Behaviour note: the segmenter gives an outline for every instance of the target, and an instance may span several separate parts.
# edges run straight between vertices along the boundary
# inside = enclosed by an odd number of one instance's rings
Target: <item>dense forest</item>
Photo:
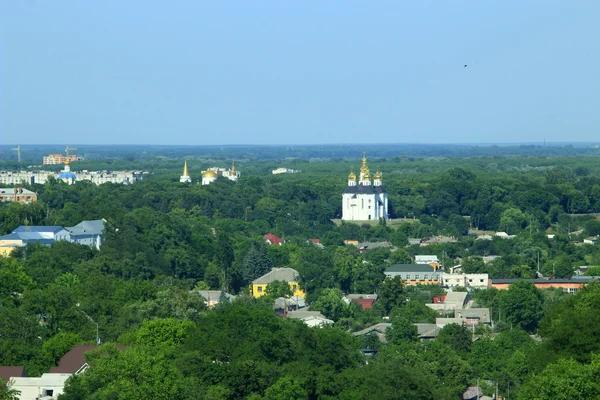
[[[96,159],[72,164],[74,169],[138,169],[152,172],[145,180],[131,185],[77,183],[71,186],[59,181],[25,187],[38,192],[39,200],[33,204],[0,204],[0,234],[7,234],[22,224],[72,226],[84,220],[105,219],[105,241],[100,250],[62,241],[49,246],[29,246],[0,259],[0,365],[24,365],[31,377],[48,371],[74,344],[95,342],[97,320],[103,345],[88,355],[94,367],[69,381],[63,399],[241,399],[398,399],[458,399],[468,386],[480,382],[486,393],[525,399],[587,399],[600,397],[600,387],[593,378],[600,367],[600,311],[600,286],[594,282],[573,296],[558,290],[540,290],[524,279],[504,291],[490,289],[471,292],[477,303],[492,310],[493,326],[470,331],[458,325],[445,326],[434,341],[419,341],[414,323],[435,321],[436,313],[424,305],[444,290],[437,286],[408,286],[396,279],[384,279],[383,270],[392,263],[409,263],[417,254],[435,254],[449,266],[461,263],[465,272],[487,273],[493,278],[533,278],[538,270],[545,275],[570,278],[578,266],[589,266],[588,275],[600,275],[600,246],[576,245],[586,237],[600,235],[600,162],[595,156],[569,156],[569,147],[562,156],[528,154],[463,157],[387,155],[369,159],[369,164],[383,172],[383,183],[389,194],[392,220],[387,223],[361,224],[341,223],[341,196],[349,170],[358,168],[358,158],[299,158],[251,157],[248,150],[235,162],[242,175],[237,183],[220,178],[207,187],[196,183],[203,168],[230,165],[232,156],[186,155],[194,184],[179,183],[184,158],[133,155],[118,159]],[[272,265],[297,269],[310,306],[336,322],[328,328],[310,328],[299,321],[280,318],[273,311],[273,295],[255,299],[248,295],[249,283]],[[235,300],[208,310],[196,290],[212,288],[239,295]],[[365,310],[341,300],[346,293],[376,293],[380,296],[373,309]],[[355,336],[351,333],[385,320],[392,322],[385,345],[373,336]],[[357,247],[343,245],[345,240],[386,241],[393,246],[360,253]],[[453,236],[457,242],[409,247],[408,238],[428,238],[439,235]],[[511,239],[476,240],[476,234],[500,231],[516,236]],[[266,246],[261,237],[269,231],[286,239],[283,246]],[[279,167],[297,168],[302,173],[273,175],[270,170]],[[377,356],[362,356],[360,349],[377,349]],[[324,249],[311,244],[309,238],[319,238]],[[487,264],[483,256],[500,256]],[[10,168],[15,162],[7,161],[1,169]]]

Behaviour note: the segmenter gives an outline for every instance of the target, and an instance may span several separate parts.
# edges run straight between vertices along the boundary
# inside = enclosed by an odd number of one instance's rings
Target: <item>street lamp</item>
[[[96,325],[96,344],[99,345],[100,345],[99,331],[99,327],[98,323],[94,321],[91,317],[82,310],[78,308],[79,313],[80,312],[88,319],[93,323]],[[81,303],[77,303],[76,306],[79,307]]]

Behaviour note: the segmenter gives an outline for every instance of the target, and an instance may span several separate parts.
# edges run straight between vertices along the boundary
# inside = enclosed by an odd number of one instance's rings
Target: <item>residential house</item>
[[[576,293],[584,286],[593,280],[598,280],[598,277],[584,276],[574,276],[571,278],[548,278],[548,277],[532,279],[525,279],[534,283],[534,286],[540,289],[559,288],[568,293]],[[508,289],[510,285],[521,279],[493,279],[490,286],[499,289]]]
[[[472,327],[484,324],[489,325],[491,321],[489,308],[470,308],[466,309],[454,309],[454,317],[450,318],[436,318],[436,325],[441,328],[449,324],[455,324],[464,325],[468,327]]]
[[[433,298],[433,303],[426,304],[428,307],[441,313],[445,313],[453,311],[457,309],[462,309],[469,306],[469,302],[470,298],[467,292],[450,292],[445,295],[441,296],[437,296]],[[443,299],[440,303],[440,301],[443,297]]]
[[[97,349],[98,345],[77,345],[67,352],[60,360],[58,365],[50,369],[50,373],[65,373],[78,375],[83,372],[90,366],[85,359],[85,353],[88,351]]]
[[[268,233],[263,236],[264,241],[268,244],[271,245],[281,245],[284,243],[284,239],[277,236],[277,235],[270,233]]]
[[[478,386],[471,386],[462,394],[461,399],[466,400],[493,400],[493,398],[485,395],[483,394],[483,390]]]
[[[422,323],[416,323],[414,324],[417,328],[418,336],[420,340],[428,340],[435,339],[438,335],[440,328],[436,324]]]
[[[251,292],[254,297],[260,297],[264,295],[268,284],[274,281],[287,281],[293,293],[293,296],[305,297],[304,291],[300,288],[299,281],[299,273],[295,270],[291,268],[278,268],[276,267],[266,274],[254,280],[251,285]]]
[[[274,303],[274,309],[277,314],[285,314],[291,311],[295,311],[306,307],[306,303],[304,298],[300,296],[293,296],[289,298],[280,297],[276,299]]]
[[[375,301],[377,300],[378,296],[377,294],[347,294],[343,299],[348,305],[352,302],[357,304],[364,310],[371,309]]]
[[[598,239],[598,237],[596,236],[592,236],[584,239],[583,242],[584,244],[588,244],[593,245],[597,243]]]
[[[455,287],[475,288],[480,289],[489,288],[489,278],[488,274],[451,274],[443,272],[442,275],[442,286],[450,288]]]
[[[383,241],[381,242],[360,242],[358,245],[361,254],[362,253],[363,253],[370,250],[381,248],[390,248],[391,246],[388,241]]]
[[[441,235],[439,236],[435,236],[427,240],[423,241],[422,246],[426,246],[432,244],[454,243],[458,242],[457,241],[454,236],[445,236]]]
[[[223,297],[230,302],[235,300],[236,296],[225,292],[220,290],[198,290],[194,291],[205,299],[204,303],[210,308],[214,307],[216,305],[221,301]]]
[[[577,276],[581,276],[585,275],[589,268],[593,267],[591,266],[579,266],[574,272],[575,275]]]
[[[73,242],[97,248],[99,250],[104,237],[104,225],[106,221],[103,219],[98,220],[89,220],[83,221],[73,227],[66,227],[65,229],[70,232],[71,240]]]
[[[426,264],[394,264],[386,269],[385,272],[386,277],[391,278],[398,276],[408,285],[423,284],[439,284],[440,282],[442,272],[437,267]]]
[[[344,240],[344,244],[347,245],[353,245],[358,247],[359,243],[358,240]]]
[[[307,240],[307,243],[311,243],[316,246],[322,249],[323,249],[326,247],[321,244],[320,239],[316,238],[312,238]]]
[[[380,323],[371,326],[359,331],[351,333],[355,336],[374,335],[383,343],[387,343],[386,336],[385,338],[385,333],[388,328],[393,325],[390,323]]]
[[[496,232],[495,235],[497,237],[499,237],[503,239],[512,239],[517,235],[510,235],[505,232]]]
[[[0,202],[14,202],[22,204],[28,204],[37,201],[37,193],[31,191],[20,187],[16,187],[12,188],[0,188]]]
[[[284,315],[284,317],[292,319],[298,319],[300,320],[310,327],[321,327],[325,325],[333,324],[335,322],[329,319],[328,319],[322,314],[318,311],[299,311],[291,311]]]

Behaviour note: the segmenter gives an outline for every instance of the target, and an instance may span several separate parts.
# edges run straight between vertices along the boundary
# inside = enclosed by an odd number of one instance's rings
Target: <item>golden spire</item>
[[[369,172],[369,170],[367,164],[367,160],[365,154],[366,153],[363,153],[362,164],[361,162],[360,172],[364,174]]]
[[[184,163],[183,175],[181,176],[189,176],[188,168],[187,164],[187,160],[185,160]]]
[[[232,160],[231,175],[235,175],[236,173],[236,168],[234,162],[234,160]]]
[[[379,171],[378,169],[374,176],[374,180],[381,180],[382,176],[380,172]]]

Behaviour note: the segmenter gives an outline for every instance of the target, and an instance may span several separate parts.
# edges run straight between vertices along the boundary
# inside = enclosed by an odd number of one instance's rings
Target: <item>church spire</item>
[[[188,170],[187,161],[184,161],[184,165],[183,174],[180,178],[180,182],[182,183],[191,182],[191,178],[190,178]]]

